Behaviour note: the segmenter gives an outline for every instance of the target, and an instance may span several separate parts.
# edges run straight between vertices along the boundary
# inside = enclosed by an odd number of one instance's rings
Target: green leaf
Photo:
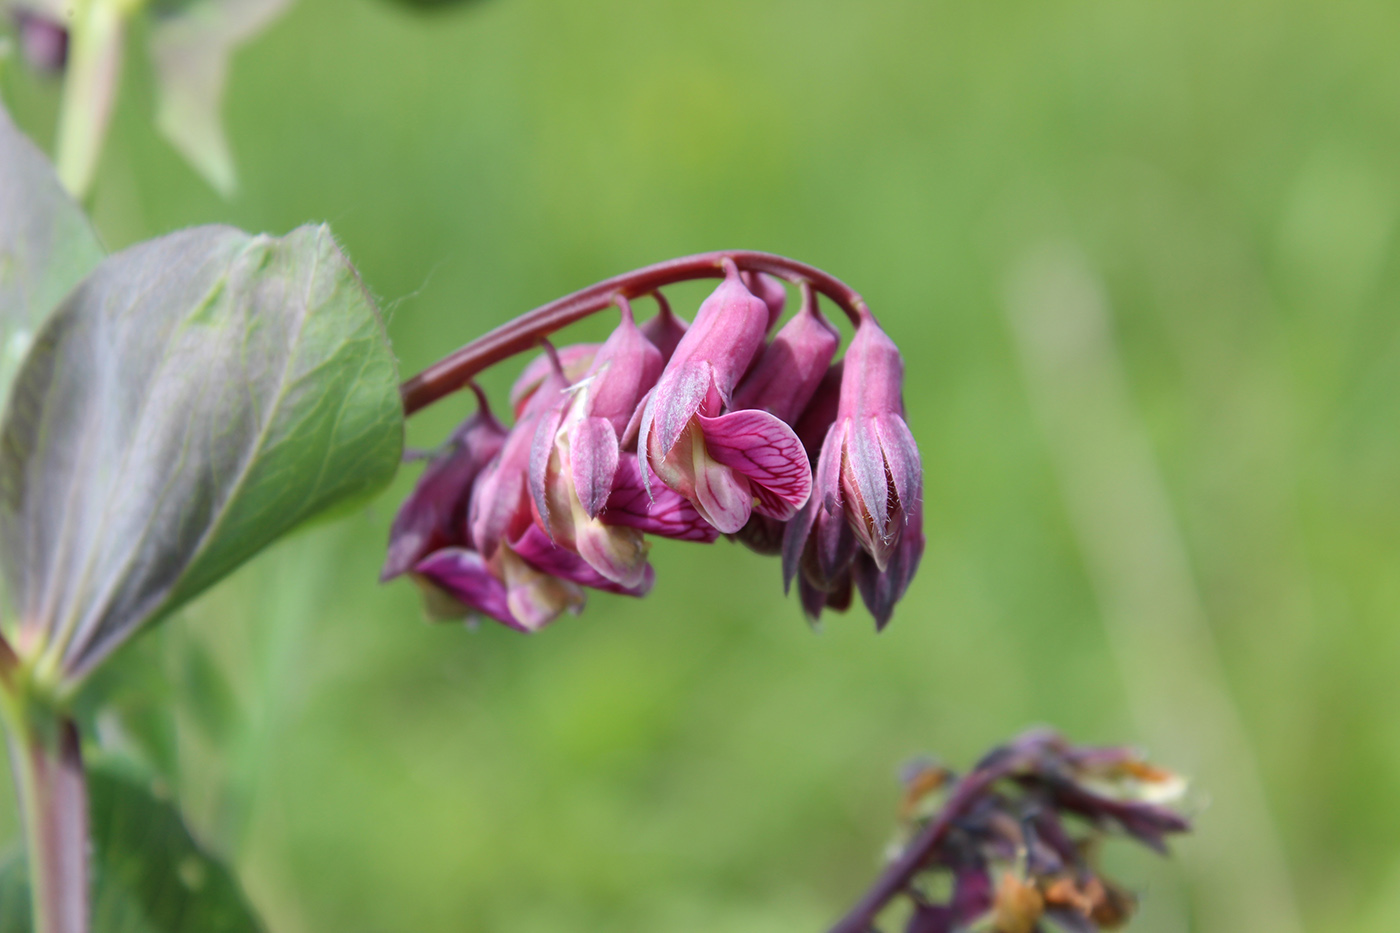
[[[42,329],[14,386],[12,406],[0,431],[0,558],[24,631],[18,642],[45,646],[35,674],[64,692],[137,629],[197,595],[287,530],[316,514],[379,490],[392,477],[401,456],[403,426],[395,364],[377,310],[325,227],[302,227],[282,239],[203,226],[141,244],[106,259],[70,296]]]
[[[15,126],[4,109],[0,106],[0,407],[8,394],[9,388],[38,327],[63,297],[100,262],[104,254],[85,215],[69,197],[43,154]]]
[[[88,781],[93,851],[92,930],[96,933],[255,933],[262,928],[230,870],[197,843],[172,802],[155,793],[150,782],[140,778],[135,770],[105,763],[90,771]],[[0,933],[29,933],[31,928],[25,864],[22,854],[16,851],[0,865]]]
[[[285,8],[291,0],[190,0],[166,15],[158,16],[151,34],[150,51],[155,70],[157,94],[156,124],[169,141],[219,193],[228,198],[236,189],[237,179],[233,158],[222,126],[221,109],[231,56],[236,47],[266,28]]]

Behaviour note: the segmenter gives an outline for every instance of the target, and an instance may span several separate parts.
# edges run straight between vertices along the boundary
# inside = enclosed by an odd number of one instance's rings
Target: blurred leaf
[[[133,247],[106,259],[65,302],[42,330],[14,387],[14,401],[0,436],[0,559],[28,636],[46,647],[40,675],[71,685],[141,626],[197,595],[284,532],[319,512],[376,491],[392,477],[400,457],[403,428],[395,364],[377,310],[325,227],[302,227],[283,238],[252,237],[226,226],[190,229]]]
[[[109,763],[95,768],[88,775],[93,851],[92,929],[97,933],[245,933],[262,929],[231,871],[202,848],[191,835],[173,803],[153,793],[150,782],[140,779],[133,770]],[[17,851],[0,864],[0,933],[27,933],[31,929],[25,862]]]
[[[45,156],[15,126],[0,105],[0,403],[1,407],[32,338],[48,312],[102,259],[103,252],[85,215],[66,193]]]
[[[237,187],[236,167],[222,125],[221,108],[231,56],[236,47],[262,31],[288,6],[291,0],[188,0],[156,20],[149,43],[157,81],[157,126],[170,142],[221,195],[229,197]]]

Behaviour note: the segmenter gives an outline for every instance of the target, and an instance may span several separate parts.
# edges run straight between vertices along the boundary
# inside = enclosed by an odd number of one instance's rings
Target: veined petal
[[[625,454],[620,461],[613,491],[601,517],[606,524],[624,526],[671,539],[711,543],[718,537],[718,531],[703,519],[690,501],[654,478],[649,496],[643,480],[641,463],[637,455]]]
[[[569,430],[570,467],[577,498],[588,518],[595,518],[606,505],[613,488],[620,456],[620,448],[614,425],[608,420],[599,416],[579,419]]]
[[[708,457],[748,479],[752,485],[762,487],[768,494],[755,499],[761,513],[783,521],[790,519],[807,501],[812,492],[812,473],[805,450],[792,428],[767,411],[743,410],[712,418],[699,414],[696,419],[702,429]]]
[[[692,459],[694,466],[694,503],[700,515],[722,533],[734,533],[743,527],[754,509],[750,484],[746,479],[728,467],[708,457],[702,438],[696,437],[691,445]]]

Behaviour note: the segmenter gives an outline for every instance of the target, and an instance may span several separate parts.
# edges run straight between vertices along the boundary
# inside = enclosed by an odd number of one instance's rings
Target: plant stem
[[[733,262],[742,271],[771,274],[793,283],[807,284],[836,303],[857,325],[871,314],[860,295],[844,283],[817,268],[778,255],[749,251],[720,251],[684,257],[638,269],[604,281],[541,306],[493,330],[404,382],[401,388],[405,414],[411,414],[466,385],[477,374],[497,362],[536,346],[542,338],[568,325],[612,306],[618,296],[629,299],[646,295],[666,286],[702,278],[723,278],[725,261]]]
[[[56,168],[61,181],[75,200],[85,200],[92,186],[116,96],[121,64],[127,9],[119,0],[87,0],[78,4],[70,25],[71,49],[64,80],[56,146]]]
[[[899,857],[889,864],[862,898],[828,933],[872,933],[876,918],[891,900],[907,888],[951,829],[992,785],[1005,778],[1023,771],[1056,738],[1048,733],[1033,733],[1012,744],[991,753],[971,772],[958,781],[941,810],[906,847]]]
[[[27,693],[25,672],[7,641],[0,635],[0,712],[5,723],[16,792],[24,829],[32,909],[32,922],[34,933],[88,933],[88,822],[86,785],[77,730],[73,720],[48,708]]]

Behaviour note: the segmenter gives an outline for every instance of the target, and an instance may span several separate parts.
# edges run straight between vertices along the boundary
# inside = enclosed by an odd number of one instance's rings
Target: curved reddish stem
[[[405,414],[410,415],[467,384],[474,376],[495,363],[536,346],[543,337],[613,305],[618,296],[629,299],[652,293],[663,287],[691,280],[723,277],[725,261],[734,263],[740,270],[770,274],[794,283],[805,284],[834,301],[857,325],[871,314],[860,295],[840,280],[812,266],[774,254],[750,251],[719,251],[678,258],[639,269],[606,280],[542,306],[492,330],[402,383],[401,390]]]

